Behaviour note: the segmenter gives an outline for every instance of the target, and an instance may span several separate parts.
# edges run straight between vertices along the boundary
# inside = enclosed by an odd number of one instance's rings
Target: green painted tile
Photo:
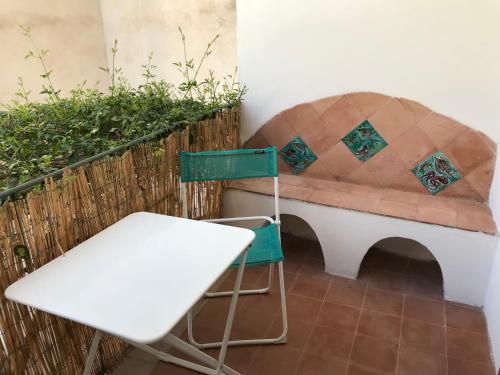
[[[299,136],[293,138],[289,143],[280,150],[280,154],[283,160],[289,165],[292,170],[293,174],[299,174],[314,162],[318,159],[316,156]]]
[[[455,182],[461,179],[462,177],[460,173],[450,160],[440,151],[438,151],[427,159],[412,169],[413,173],[427,190],[434,195],[443,190]]]
[[[348,134],[342,140],[356,158],[363,162],[368,160],[387,146],[386,142],[378,132],[374,128],[369,121],[366,120],[359,125]]]

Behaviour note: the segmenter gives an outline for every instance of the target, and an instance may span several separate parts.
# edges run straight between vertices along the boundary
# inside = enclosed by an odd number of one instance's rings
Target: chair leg
[[[272,285],[273,280],[274,266],[273,262],[269,267],[269,272],[268,285],[264,288],[249,290],[240,290],[239,294],[240,296],[245,295],[265,294],[269,293]],[[204,297],[211,298],[224,297],[233,295],[233,291],[223,291],[221,292],[206,292]]]
[[[231,340],[226,344],[230,346],[263,345],[268,344],[284,344],[287,340],[288,326],[286,304],[286,297],[284,279],[283,263],[279,261],[278,266],[279,278],[282,320],[282,333],[277,338],[261,339]],[[197,342],[194,337],[191,311],[187,315],[188,325],[188,339],[192,345],[200,349],[220,348],[223,342],[202,343]]]

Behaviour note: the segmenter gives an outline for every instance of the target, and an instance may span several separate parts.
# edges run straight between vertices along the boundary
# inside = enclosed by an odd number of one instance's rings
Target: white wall
[[[496,140],[500,137],[500,50],[497,46],[500,33],[500,0],[415,0],[411,1],[391,0],[380,1],[368,0],[251,0],[239,0],[237,4],[237,17],[238,61],[241,81],[247,84],[250,90],[246,98],[243,135],[245,139],[256,131],[261,124],[278,112],[296,104],[327,96],[356,91],[372,91],[416,100],[438,111],[486,133]]]
[[[497,254],[493,265],[490,282],[485,305],[485,313],[487,318],[488,328],[490,336],[497,372],[500,367],[500,248],[497,248]]]
[[[491,342],[496,365],[496,370],[500,369],[500,243],[498,246],[495,260],[493,264],[489,287],[484,308],[487,319]],[[497,156],[496,169],[492,185],[492,190],[490,198],[490,205],[497,223],[500,223],[500,170],[498,167],[500,164],[500,152]]]
[[[156,72],[159,78],[164,78],[176,84],[182,79],[172,64],[183,57],[182,44],[177,27],[181,26],[186,34],[189,56],[199,60],[210,39],[218,33],[220,38],[202,73],[205,77],[208,69],[213,69],[219,77],[233,72],[236,65],[236,19],[235,0],[75,0],[51,0],[49,6],[46,0],[15,1],[0,0],[0,27],[2,46],[0,50],[0,66],[3,73],[0,77],[0,109],[12,99],[17,89],[17,76],[22,76],[28,89],[32,91],[32,100],[37,99],[41,90],[40,65],[38,61],[24,59],[27,51],[33,48],[28,39],[23,35],[19,25],[31,26],[38,47],[51,50],[47,60],[50,69],[54,71],[52,77],[55,85],[65,95],[79,83],[86,79],[91,87],[99,80],[99,87],[104,91],[109,85],[109,76],[98,67],[106,67],[111,59],[110,50],[116,37],[119,41],[118,66],[122,67],[125,75],[134,86],[144,82],[141,65],[145,64],[150,52],[154,50],[153,63],[158,66]]]
[[[246,139],[274,114],[296,104],[328,96],[357,91],[369,91],[416,100],[439,112],[484,132],[497,142],[500,138],[500,50],[497,46],[500,33],[500,0],[415,0],[411,1],[391,0],[380,1],[368,0],[251,0],[238,0],[237,5],[237,18],[238,62],[241,81],[250,87],[244,106],[242,138]],[[497,364],[500,364],[500,254],[494,264],[485,308]],[[500,174],[498,168],[491,192],[491,205],[498,222],[500,222]]]
[[[118,41],[118,63],[132,84],[137,85],[144,83],[141,65],[145,64],[151,51],[154,51],[153,62],[157,66],[156,73],[159,77],[174,83],[180,82],[181,76],[172,63],[183,59],[182,42],[177,28],[181,26],[186,36],[187,54],[198,62],[208,43],[215,35],[221,34],[201,75],[204,78],[209,69],[213,69],[219,78],[234,71],[236,64],[236,21],[235,0],[121,0],[117,7],[117,0],[100,0],[107,48],[108,61],[112,60],[110,50],[116,37]]]
[[[1,71],[0,80],[0,103],[4,105],[10,102],[18,88],[17,84],[18,76],[23,77],[27,89],[32,91],[30,98],[34,100],[40,97],[42,80],[39,75],[43,73],[39,61],[33,59],[25,60],[25,56],[28,51],[34,49],[31,43],[23,34],[20,25],[31,27],[33,36],[39,49],[50,49],[47,59],[48,68],[53,70],[52,79],[55,87],[65,95],[78,84],[86,79],[91,87],[98,81],[106,81],[106,74],[100,70],[98,66],[106,66],[106,58],[104,41],[102,37],[103,29],[99,4],[99,0],[53,0],[49,3],[45,0],[16,1],[8,0],[0,0],[0,31],[1,35],[0,64]],[[103,83],[100,87],[107,87]]]

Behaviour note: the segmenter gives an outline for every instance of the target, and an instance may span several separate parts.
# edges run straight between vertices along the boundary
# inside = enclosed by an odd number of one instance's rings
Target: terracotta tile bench
[[[496,144],[484,134],[411,100],[370,93],[354,93],[322,99],[297,105],[276,115],[260,128],[245,144],[244,148],[260,148],[275,146],[279,150],[280,190],[282,213],[298,216],[307,222],[315,232],[322,247],[327,272],[356,279],[362,259],[370,247],[382,239],[396,237],[412,239],[427,247],[439,263],[443,274],[445,296],[449,299],[482,306],[498,241],[496,225],[488,205],[490,189],[496,161]],[[272,212],[272,182],[263,180],[233,182],[223,196],[223,214],[230,216],[254,216]]]
[[[488,234],[496,234],[496,225],[489,207],[483,203],[462,199],[428,195],[412,192],[408,192],[387,188],[378,188],[344,182],[329,181],[314,178],[297,176],[286,174],[280,174],[280,193],[281,197],[340,208],[365,212],[392,217],[472,231],[482,232]],[[273,194],[273,180],[258,179],[254,180],[233,181],[229,186],[230,188],[265,194]]]

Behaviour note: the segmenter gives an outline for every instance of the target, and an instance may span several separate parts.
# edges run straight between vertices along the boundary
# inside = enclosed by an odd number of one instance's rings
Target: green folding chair
[[[186,183],[191,182],[265,178],[274,177],[275,219],[267,216],[241,217],[206,220],[210,222],[223,223],[264,220],[268,225],[253,229],[256,236],[249,248],[245,265],[247,267],[269,265],[268,285],[262,288],[250,290],[241,290],[239,295],[252,295],[269,293],[273,281],[274,265],[278,263],[281,306],[283,329],[281,335],[275,338],[235,340],[229,341],[228,345],[232,346],[285,343],[288,329],[286,307],[283,264],[283,255],[280,237],[279,188],[278,178],[277,152],[275,147],[261,149],[248,149],[227,151],[201,152],[196,153],[180,152],[181,174],[181,191],[183,206],[183,216],[188,218]],[[188,336],[191,343],[201,349],[220,347],[222,342],[200,343],[196,341],[193,334],[192,314],[191,310],[188,314]],[[233,291],[224,291],[220,292],[208,292],[204,295],[209,298],[231,296]],[[239,267],[239,257],[231,266],[235,268]]]

